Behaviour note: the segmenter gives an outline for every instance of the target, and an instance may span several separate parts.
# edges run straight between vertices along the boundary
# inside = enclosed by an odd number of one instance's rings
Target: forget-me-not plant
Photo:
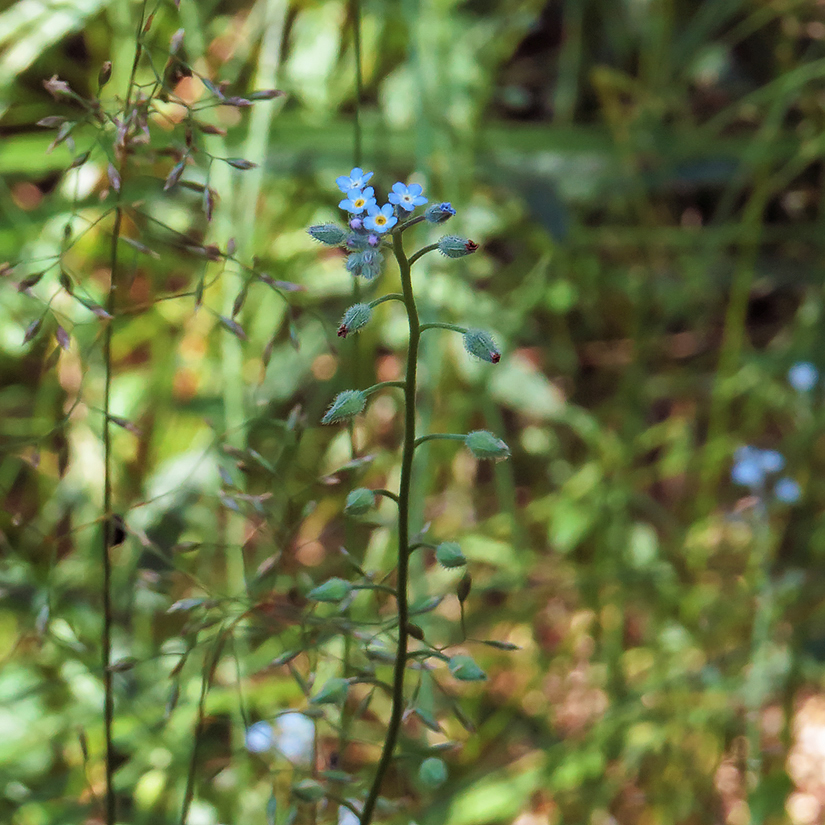
[[[346,250],[345,268],[352,276],[375,282],[385,263],[384,251],[393,253],[398,267],[403,291],[352,304],[345,312],[337,331],[341,338],[360,332],[373,320],[375,308],[386,301],[397,300],[405,306],[409,332],[404,380],[382,382],[365,389],[345,389],[337,395],[322,419],[323,424],[346,423],[363,412],[373,392],[396,387],[404,394],[404,430],[398,491],[356,488],[347,495],[345,513],[352,517],[363,517],[374,507],[379,496],[388,497],[396,503],[398,542],[393,593],[397,608],[392,634],[393,652],[378,638],[370,638],[364,650],[368,658],[393,664],[392,705],[380,758],[365,798],[348,802],[349,811],[360,811],[360,825],[370,825],[385,774],[392,760],[403,716],[411,710],[413,700],[405,691],[405,676],[413,660],[423,665],[428,659],[442,660],[454,680],[477,681],[487,678],[484,672],[467,653],[450,656],[428,642],[422,629],[410,621],[409,586],[409,556],[417,549],[430,550],[446,571],[465,567],[467,562],[457,542],[428,543],[412,538],[410,519],[411,478],[415,451],[431,439],[460,441],[477,460],[505,460],[510,454],[506,443],[488,430],[476,430],[469,433],[417,433],[416,409],[418,352],[421,335],[427,330],[442,329],[461,334],[467,353],[492,365],[499,363],[502,353],[488,331],[439,322],[420,323],[411,269],[423,255],[435,250],[454,260],[474,253],[479,245],[468,239],[451,233],[407,256],[404,246],[404,232],[419,223],[441,224],[457,215],[450,202],[429,203],[420,184],[394,183],[386,202],[380,205],[373,186],[366,186],[374,175],[357,167],[335,180],[340,190],[348,196],[338,204],[348,214],[346,226],[326,224],[309,227],[308,233],[322,244]],[[348,604],[358,589],[372,589],[372,581],[354,584],[336,577],[320,584],[307,593],[311,602]],[[439,779],[428,784],[433,789],[446,780],[446,764],[432,755],[419,765],[425,776]],[[345,700],[350,680],[334,676],[321,689],[321,696],[329,694],[331,703]],[[463,610],[472,582],[467,573],[456,586],[464,633]],[[427,726],[438,730],[438,724],[423,709],[415,709]],[[427,206],[423,213],[415,214],[416,209]],[[318,694],[311,701],[319,705]]]

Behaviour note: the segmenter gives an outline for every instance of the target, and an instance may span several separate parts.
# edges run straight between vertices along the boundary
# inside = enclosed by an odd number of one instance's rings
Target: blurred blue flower
[[[373,172],[364,172],[360,167],[356,167],[351,170],[350,176],[341,176],[336,179],[336,183],[342,192],[347,193],[353,189],[362,189],[373,175]]]
[[[347,198],[340,201],[339,207],[354,215],[358,215],[362,213],[370,207],[376,204],[373,187],[368,187],[362,190],[357,188],[350,189],[347,193]]]
[[[773,473],[781,471],[785,465],[785,460],[780,452],[773,450],[764,450],[760,452],[759,460],[763,469],[767,473]]]
[[[310,762],[314,753],[315,724],[310,718],[299,712],[291,712],[280,715],[276,720],[274,743],[278,751],[288,760],[293,763],[302,764]]]
[[[793,388],[799,392],[808,392],[815,386],[818,380],[819,376],[817,368],[811,362],[797,362],[789,369],[787,377],[789,382]]]
[[[422,196],[423,189],[421,185],[417,184],[413,184],[409,187],[401,182],[396,182],[392,188],[392,192],[388,197],[389,202],[397,205],[409,212],[413,211],[416,206],[420,206],[427,203],[427,199]]]
[[[735,484],[752,488],[761,486],[764,480],[765,472],[757,457],[751,457],[749,456],[735,462],[731,472],[731,479]]]
[[[259,721],[248,728],[245,735],[245,745],[248,751],[252,753],[262,753],[271,749],[274,743],[274,736],[272,727],[266,721]]]
[[[393,208],[389,203],[380,208],[374,204],[368,208],[368,216],[364,221],[364,227],[368,230],[382,234],[389,230],[396,224],[398,219],[393,214]]]
[[[338,809],[338,825],[359,825],[360,821],[359,817],[348,808],[342,805]],[[360,808],[361,806],[356,799],[351,799],[350,802],[356,807]]]
[[[776,497],[779,501],[790,504],[798,502],[801,496],[801,490],[799,484],[794,480],[785,476],[777,482],[774,491]]]

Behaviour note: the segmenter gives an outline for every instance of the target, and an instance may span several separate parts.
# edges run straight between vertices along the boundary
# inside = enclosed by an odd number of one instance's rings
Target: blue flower
[[[358,188],[353,188],[347,191],[347,198],[340,201],[339,207],[352,214],[359,215],[370,207],[375,205],[374,190],[371,186],[362,190]]]
[[[789,382],[794,389],[801,393],[810,391],[817,383],[819,376],[817,368],[811,362],[797,362],[790,369],[787,376]]]
[[[295,764],[305,764],[311,761],[314,747],[315,735],[315,724],[310,718],[299,712],[289,712],[279,716],[276,721],[276,729],[275,746],[286,759]]]
[[[364,172],[360,167],[354,167],[349,176],[341,176],[336,179],[336,183],[342,192],[347,193],[353,189],[362,189],[367,183],[374,173],[370,172]]]
[[[766,474],[780,472],[785,467],[785,460],[780,452],[773,450],[762,450],[753,446],[747,445],[736,450],[734,454],[734,464],[731,474],[732,481],[736,484],[753,488],[763,486]]]
[[[734,465],[731,472],[732,482],[738,485],[753,488],[761,486],[764,480],[765,472],[758,459],[759,458],[749,456],[738,461]]]
[[[420,206],[427,203],[427,199],[421,196],[423,191],[422,185],[414,184],[408,187],[404,184],[400,182],[396,182],[392,188],[392,192],[388,197],[389,202],[397,205],[409,212],[413,211],[416,206]]]
[[[393,214],[393,207],[389,203],[380,208],[374,204],[368,208],[368,216],[364,221],[364,227],[368,230],[382,234],[389,230],[396,224],[398,219]]]
[[[274,743],[274,735],[272,727],[266,721],[261,721],[254,724],[247,729],[245,736],[245,743],[247,750],[253,753],[262,753],[271,749]]]
[[[785,476],[777,482],[774,491],[776,497],[780,502],[791,504],[795,503],[801,498],[801,490],[799,484],[794,480]]]

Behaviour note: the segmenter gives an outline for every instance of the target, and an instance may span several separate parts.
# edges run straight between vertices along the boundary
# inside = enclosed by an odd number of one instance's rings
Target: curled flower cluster
[[[399,220],[406,218],[418,207],[429,203],[420,184],[406,184],[400,181],[393,184],[387,203],[379,206],[374,187],[367,185],[374,174],[355,166],[348,175],[339,176],[335,182],[345,197],[340,200],[339,207],[349,214],[347,228],[332,224],[325,224],[309,227],[308,233],[321,243],[331,246],[345,246],[349,252],[345,268],[354,276],[372,280],[380,273],[384,260],[381,248],[383,238],[399,226]],[[472,241],[454,236],[445,236],[436,246],[446,257],[461,257],[477,250],[478,246]],[[439,202],[427,207],[422,217],[429,223],[442,223],[454,216],[456,211],[449,202]]]

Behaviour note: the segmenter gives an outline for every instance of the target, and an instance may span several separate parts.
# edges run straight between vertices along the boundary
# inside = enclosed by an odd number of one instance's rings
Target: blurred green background
[[[412,671],[401,753],[385,787],[391,821],[436,825],[669,825],[821,822],[825,816],[825,538],[821,388],[797,393],[785,377],[795,361],[823,364],[825,6],[812,0],[360,0],[183,0],[156,4],[135,79],[145,93],[161,80],[171,99],[155,98],[144,145],[127,162],[120,285],[113,322],[94,309],[106,303],[114,196],[107,176],[117,124],[42,85],[55,75],[90,101],[104,60],[114,63],[100,106],[117,113],[127,92],[141,3],[124,0],[20,0],[0,8],[0,820],[17,825],[102,823],[103,765],[100,544],[103,460],[104,329],[112,322],[114,507],[125,521],[125,541],[113,550],[116,784],[122,823],[178,823],[188,778],[193,792],[190,824],[288,822],[290,781],[331,768],[341,796],[356,797],[375,760],[390,702],[380,689],[359,718],[365,685],[353,690],[341,717],[329,708],[317,722],[315,765],[294,767],[279,753],[251,754],[243,744],[247,725],[306,707],[311,686],[365,660],[368,621],[392,616],[392,601],[359,596],[350,609],[307,614],[303,594],[324,578],[392,568],[395,511],[388,501],[364,522],[346,521],[341,510],[350,488],[397,485],[401,420],[398,396],[378,395],[351,432],[317,423],[336,391],[396,378],[403,367],[407,323],[399,305],[383,304],[363,334],[340,341],[334,332],[354,293],[340,255],[315,245],[304,227],[338,218],[336,179],[361,161],[381,198],[396,180],[418,180],[431,201],[450,200],[459,213],[448,228],[481,244],[477,255],[454,262],[427,255],[414,273],[422,318],[490,329],[504,351],[497,367],[470,361],[458,336],[430,331],[421,352],[420,432],[492,429],[513,449],[511,462],[483,466],[448,442],[435,442],[417,456],[413,528],[461,544],[474,578],[466,609],[469,636],[518,645],[514,653],[479,644],[452,645],[473,655],[490,679],[467,687],[436,671]],[[781,451],[803,495],[792,505],[730,483],[733,453],[744,444]],[[413,598],[447,597],[417,619],[429,638],[458,642],[457,576],[422,553],[413,565]],[[197,109],[201,124],[180,185],[166,190],[163,182],[187,148],[185,111],[175,96]],[[446,761],[450,778],[434,791],[415,781],[419,762],[434,752]],[[219,105],[204,80],[233,97],[276,87],[287,95],[252,106]],[[337,821],[338,806],[297,806],[298,823]],[[177,30],[191,78],[166,63]],[[36,123],[49,116],[74,122],[68,141]],[[361,296],[398,290],[391,265]],[[354,33],[359,19],[364,89],[357,103]],[[214,159],[228,156],[259,164],[246,172]],[[204,191],[215,191],[214,218],[206,221]]]

